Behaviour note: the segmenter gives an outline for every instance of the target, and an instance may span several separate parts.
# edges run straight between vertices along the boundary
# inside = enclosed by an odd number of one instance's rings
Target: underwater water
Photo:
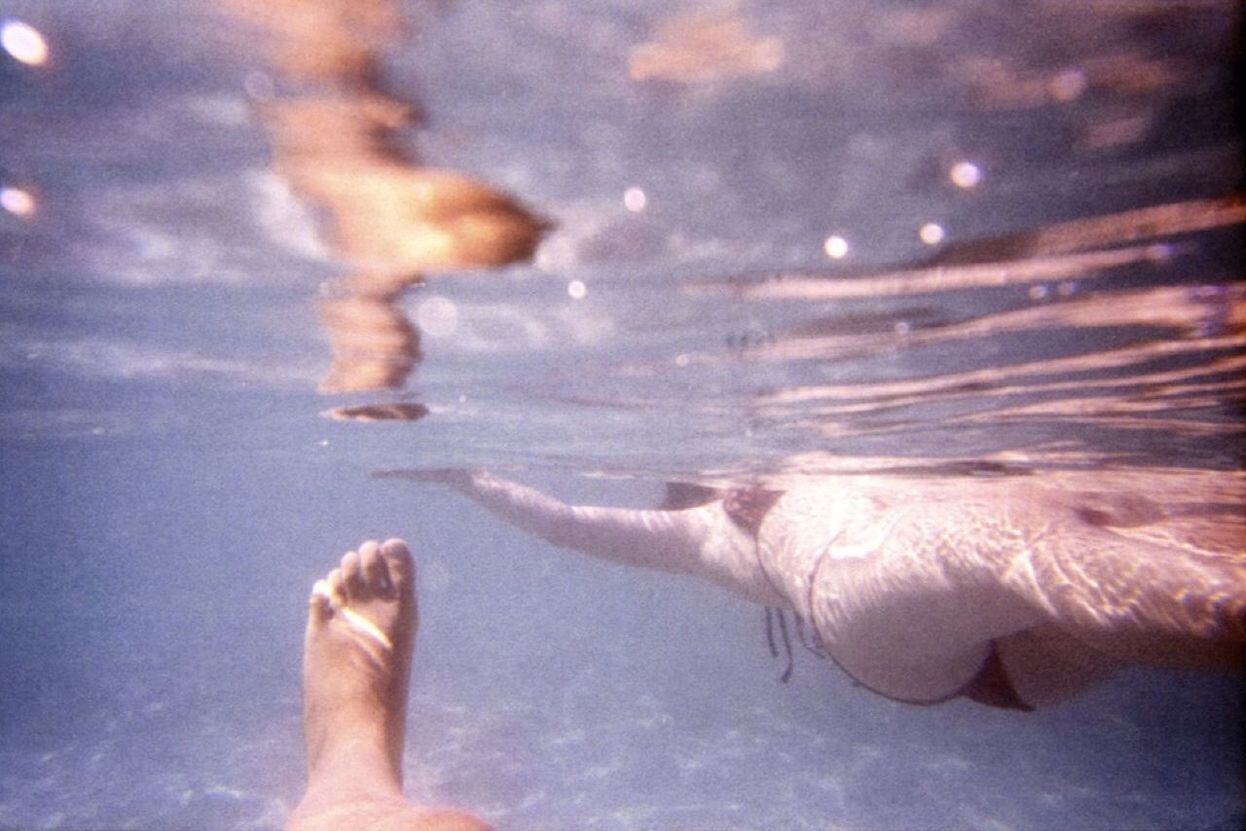
[[[670,482],[716,486],[876,471],[910,476],[1105,475],[1161,504],[1185,487],[1226,495],[1222,535],[1238,553],[1246,338],[1236,60],[1240,10],[1228,2],[859,3],[373,2],[179,2],[14,0],[0,14],[0,631],[0,828],[278,828],[302,792],[299,657],[308,588],[363,537],[404,536],[416,555],[421,606],[406,755],[407,794],[421,801],[461,804],[505,829],[1199,829],[1240,827],[1244,814],[1240,678],[1190,671],[1132,668],[1066,703],[1027,714],[957,701],[920,708],[865,691],[832,664],[797,648],[791,681],[768,649],[763,611],[704,583],[587,560],[517,532],[452,492],[370,476],[379,468],[490,468],[578,503],[656,507]],[[49,52],[41,59],[14,20],[41,32]]]

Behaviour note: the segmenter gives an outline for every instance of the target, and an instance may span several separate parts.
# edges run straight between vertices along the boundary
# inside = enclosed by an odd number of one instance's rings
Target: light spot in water
[[[581,280],[573,280],[568,284],[567,289],[568,294],[572,299],[577,300],[583,299],[587,293],[587,287]]]
[[[450,300],[442,296],[434,295],[422,301],[419,305],[416,312],[416,321],[421,330],[432,337],[445,337],[451,335],[457,330],[459,321],[459,313],[456,305]]]
[[[24,64],[35,66],[44,65],[47,61],[49,52],[45,39],[35,28],[19,20],[7,20],[0,27],[0,44],[12,58]]]
[[[830,235],[824,242],[823,248],[827,256],[833,259],[843,259],[849,252],[849,243],[845,238],[839,235]]]
[[[924,244],[931,245],[936,245],[943,241],[945,234],[943,227],[936,223],[930,222],[922,225],[919,230],[919,237]]]
[[[1049,295],[1049,290],[1047,286],[1043,285],[1035,285],[1030,288],[1028,292],[1031,299],[1036,300],[1041,300],[1046,299]]]
[[[35,198],[31,193],[23,189],[15,187],[2,187],[0,191],[0,207],[14,215],[24,217],[32,215],[37,207]]]
[[[677,366],[683,368],[688,366],[690,361],[689,356],[686,354],[681,353],[675,357],[674,362]]]
[[[975,187],[981,182],[982,172],[976,164],[968,161],[961,161],[956,163],[949,169],[948,176],[952,184],[963,189],[970,189]]]
[[[1048,92],[1054,100],[1065,102],[1076,100],[1084,93],[1087,87],[1087,81],[1085,73],[1081,70],[1076,68],[1071,68],[1062,71],[1055,75],[1048,84]]]
[[[1077,289],[1077,283],[1074,281],[1061,281],[1057,287],[1057,294],[1062,297],[1068,297],[1075,293]]]
[[[911,330],[911,325],[906,321],[900,321],[894,324],[894,328],[895,332],[900,335],[907,335]]]
[[[627,210],[634,213],[639,213],[644,211],[647,205],[647,197],[644,191],[638,187],[630,187],[625,190],[623,198],[624,205]]]

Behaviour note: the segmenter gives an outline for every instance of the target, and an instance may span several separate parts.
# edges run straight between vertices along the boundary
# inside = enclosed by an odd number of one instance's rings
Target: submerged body
[[[986,703],[1026,709],[1062,700],[1129,664],[1236,668],[1246,659],[1246,561],[1239,538],[1229,538],[1228,547],[1184,545],[1159,533],[1167,513],[1153,502],[1116,494],[1071,492],[1025,479],[956,482],[847,476],[805,482],[783,491],[737,491],[684,510],[640,510],[568,505],[538,491],[479,471],[397,472],[385,474],[451,485],[509,522],[556,545],[627,564],[698,576],[716,583],[757,604],[793,611],[816,635],[821,648],[860,683],[884,695],[913,703],[932,703],[963,695]]]

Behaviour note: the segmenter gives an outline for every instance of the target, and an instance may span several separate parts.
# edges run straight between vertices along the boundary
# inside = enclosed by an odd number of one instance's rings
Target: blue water
[[[38,211],[0,216],[0,828],[278,828],[300,794],[299,653],[307,589],[364,536],[405,536],[418,555],[421,613],[407,752],[407,790],[415,799],[463,804],[505,829],[1235,828],[1244,817],[1238,680],[1191,672],[1134,669],[1061,706],[1024,715],[957,702],[922,709],[865,692],[832,665],[798,652],[791,683],[766,648],[762,612],[707,585],[588,561],[522,536],[448,492],[368,477],[375,468],[477,466],[500,470],[573,501],[652,507],[670,480],[723,483],[750,475],[912,467],[982,472],[1002,467],[1176,466],[1217,476],[1240,469],[1240,223],[1149,237],[1150,256],[1054,276],[925,292],[773,297],[764,292],[811,276],[839,286],[902,275],[946,249],[918,239],[920,225],[939,222],[951,244],[1160,204],[1227,197],[1238,189],[1240,152],[1229,80],[1236,12],[1230,3],[1002,7],[988,2],[737,4],[751,38],[783,41],[781,66],[706,82],[627,79],[628,56],[676,9],[665,3],[397,4],[410,28],[381,43],[386,90],[420,105],[425,118],[401,134],[414,160],[479,176],[556,223],[531,263],[432,275],[399,302],[413,320],[434,296],[457,310],[453,331],[423,333],[423,359],[400,390],[318,394],[329,352],[314,302],[343,270],[309,207],[282,182],[252,94],[257,77],[278,78],[258,34],[212,4],[24,0],[0,9],[47,34],[55,60],[37,69],[0,54],[0,185],[34,193]],[[331,407],[400,400],[425,404],[431,414],[415,422],[335,421],[321,414]],[[974,189],[948,184],[948,166],[969,159],[984,172]],[[838,233],[852,246],[844,260],[829,260],[823,241]],[[628,188],[644,190],[644,210],[624,206]],[[1085,398],[1100,409],[1042,409]],[[1010,80],[983,86],[1001,64]],[[1135,348],[1124,366],[1103,357]]]

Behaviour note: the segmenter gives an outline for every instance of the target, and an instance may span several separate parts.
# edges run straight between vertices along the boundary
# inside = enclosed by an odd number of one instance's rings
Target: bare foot
[[[342,557],[341,564],[313,586],[304,646],[304,722],[308,768],[308,790],[287,824],[287,830],[320,828],[481,829],[488,827],[474,817],[452,810],[420,807],[404,800],[401,794],[401,767],[410,666],[417,621],[413,562],[405,543],[394,538],[380,545],[370,540]]]

